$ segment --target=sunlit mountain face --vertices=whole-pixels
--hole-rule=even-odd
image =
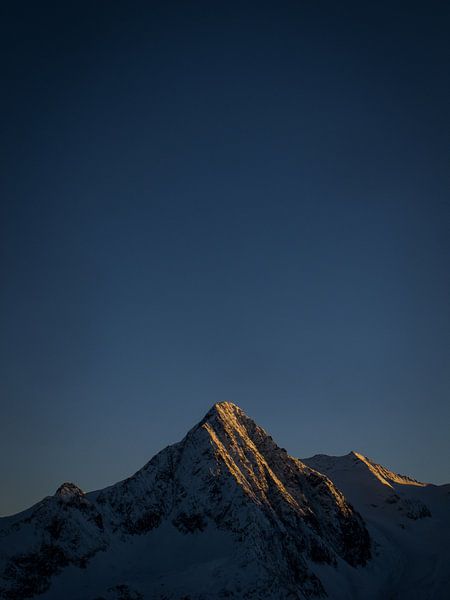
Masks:
[[[103,490],[85,493],[73,483],[63,483],[55,493],[24,512],[0,520],[0,599],[11,600],[30,598],[80,600],[201,600],[229,598],[276,600],[314,598],[352,599],[446,599],[449,592],[450,486],[433,486],[395,473],[355,451],[341,457],[319,455],[306,459],[293,458],[235,404],[225,402],[214,405],[180,442],[165,448],[131,477]]]

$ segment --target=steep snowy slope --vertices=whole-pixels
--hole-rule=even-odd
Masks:
[[[378,590],[375,598],[389,598],[401,600],[444,600],[450,598],[450,485],[436,486],[419,482],[413,479],[393,472],[358,453],[352,452],[347,455],[338,457],[334,456],[318,455],[301,461],[328,476],[363,516],[374,543],[374,558],[366,569],[367,579],[367,598],[372,597],[373,590]]]
[[[194,427],[180,443],[167,447],[129,479],[98,492],[86,494],[72,484],[64,484],[58,491],[24,513],[0,521],[0,598],[18,600],[39,595],[43,599],[89,600],[138,598],[153,599],[211,599],[228,597],[266,600],[323,596],[326,590],[314,572],[316,567],[326,565],[327,573],[339,572],[348,582],[370,560],[371,542],[363,521],[329,479],[279,448],[267,434],[232,403],[220,403],[215,405],[198,425]]]

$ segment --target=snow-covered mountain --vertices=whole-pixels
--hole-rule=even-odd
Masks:
[[[432,553],[435,535],[448,533],[450,497],[450,487],[427,486],[394,474],[356,453],[343,457],[317,456],[303,461],[290,456],[236,406],[227,402],[216,404],[182,441],[164,449],[131,477],[108,488],[85,494],[75,484],[65,483],[54,494],[21,514],[0,519],[0,599],[15,600],[37,597],[43,600],[212,600],[223,598],[278,600],[319,597],[344,598],[447,598],[444,561],[436,570],[435,582],[426,562],[422,576],[438,585],[435,596],[395,595],[400,588],[396,570],[403,559],[403,535],[423,543],[423,531],[428,532],[427,547]],[[442,548],[442,562],[448,556]],[[424,554],[417,557],[418,566]]]
[[[389,598],[403,600],[442,600],[450,598],[450,485],[437,486],[419,482],[409,477],[394,473],[355,451],[343,456],[318,455],[301,461],[328,476],[363,517],[372,539],[373,558],[365,571],[367,575],[366,587],[367,595],[360,597],[375,598]]]

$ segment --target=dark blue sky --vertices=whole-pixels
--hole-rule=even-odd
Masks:
[[[1,515],[16,511],[52,492],[63,480],[72,480],[88,491],[130,475],[163,446],[178,440],[217,400],[234,400],[295,456],[357,450],[401,472],[436,483],[450,481],[449,324],[449,142],[450,138],[449,9],[447,3],[225,2],[99,2],[33,2],[1,8],[2,69],[0,371],[2,432],[0,437]]]

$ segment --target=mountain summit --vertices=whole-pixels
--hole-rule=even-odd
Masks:
[[[221,402],[214,405],[180,442],[164,449],[131,477],[105,489],[85,494],[74,484],[64,483],[54,496],[48,497],[24,513],[0,520],[0,599],[17,600],[38,596],[43,599],[92,600],[118,600],[133,599],[170,600],[235,598],[275,600],[345,595],[349,589],[355,590],[375,563],[373,542],[364,521],[329,476],[312,465],[291,456],[237,406],[229,402]]]

